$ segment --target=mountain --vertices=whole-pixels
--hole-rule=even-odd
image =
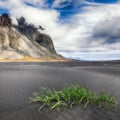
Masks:
[[[39,28],[37,28],[33,25],[32,24],[28,24],[24,18],[22,17],[18,19],[18,25],[13,25],[11,20],[7,14],[4,14],[0,16],[0,59],[16,60],[23,59],[23,60],[27,58],[32,59],[36,59],[53,60],[62,60],[66,59],[64,58],[56,52],[54,47],[53,42],[50,36],[39,32],[40,31],[39,29],[43,30],[45,29],[41,27],[43,26],[39,26]]]

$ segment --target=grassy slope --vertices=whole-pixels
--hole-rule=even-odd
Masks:
[[[48,57],[34,58],[26,56],[24,58],[20,59],[2,59],[1,57],[0,62],[39,62],[50,61],[54,61],[52,62],[57,61],[62,61],[60,62],[64,61],[62,62],[66,61],[70,61],[67,59],[57,59],[49,57]]]

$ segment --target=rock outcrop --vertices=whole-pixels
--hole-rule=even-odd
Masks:
[[[53,43],[53,42],[50,36],[39,32],[38,29],[45,30],[41,27],[43,26],[39,26],[39,28],[36,27],[32,24],[28,24],[25,19],[24,17],[20,17],[22,18],[18,19],[18,25],[16,26],[14,26],[20,33],[24,35],[29,39],[33,41],[35,41],[41,45],[42,46],[46,48],[51,52],[54,54],[56,53]]]
[[[8,15],[9,14],[2,14],[2,16],[0,16],[0,26],[4,26],[5,27],[6,26],[10,28],[12,26],[12,22]]]
[[[2,14],[4,15],[0,16],[0,59],[22,59],[27,56],[27,57],[36,58],[38,59],[43,58],[48,59],[46,58],[57,59],[64,59],[62,56],[57,54],[54,47],[52,40],[48,35],[38,32],[38,29],[31,24],[28,24],[23,21],[18,20],[18,26],[13,25],[15,26],[13,28],[11,21],[7,14]],[[23,20],[25,20],[24,18]]]

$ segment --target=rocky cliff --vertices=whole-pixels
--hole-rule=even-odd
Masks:
[[[52,40],[49,35],[43,34],[38,31],[38,28],[31,24],[27,24],[24,18],[23,17],[19,19],[18,20],[18,25],[12,25],[12,24],[11,20],[7,14],[2,14],[4,15],[0,16],[0,59],[23,59],[26,57],[41,59],[43,58],[48,59],[64,59],[62,56],[57,54],[54,47]]]

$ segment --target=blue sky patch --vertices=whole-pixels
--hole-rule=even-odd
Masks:
[[[4,13],[8,13],[9,14],[7,9],[4,9],[0,8],[0,15]]]
[[[91,2],[102,3],[106,3],[104,4],[111,3],[115,3],[119,0],[87,0],[87,1]]]

